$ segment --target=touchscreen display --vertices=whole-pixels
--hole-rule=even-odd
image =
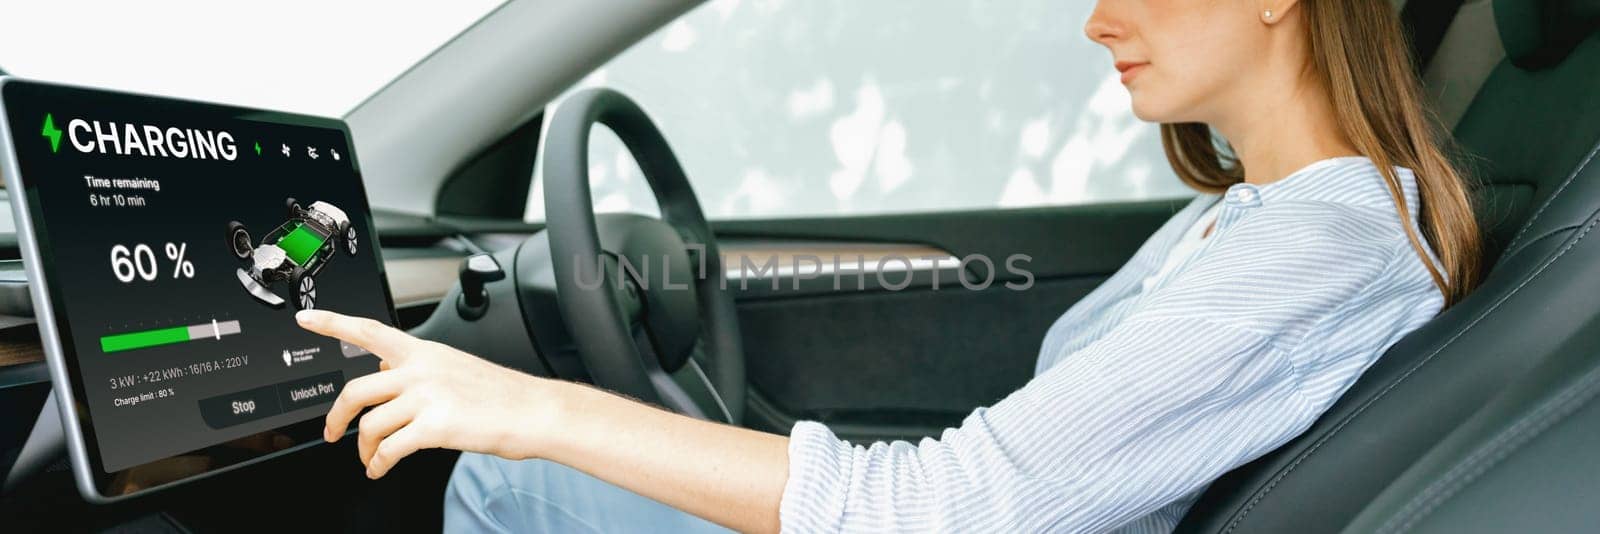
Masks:
[[[249,457],[301,442],[270,430],[323,415],[347,381],[376,369],[376,359],[358,348],[298,328],[292,318],[298,309],[317,308],[394,322],[362,183],[344,128],[339,122],[171,100],[11,81],[3,86],[4,109],[57,328],[88,448],[102,472],[112,473],[220,445]]]

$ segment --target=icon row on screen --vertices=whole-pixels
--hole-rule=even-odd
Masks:
[[[325,151],[313,146],[305,146],[302,157],[308,158],[312,160],[318,160],[325,157],[330,157],[334,161],[342,161],[343,155],[335,148],[330,148]],[[295,157],[296,150],[289,145],[280,143],[279,151],[283,157],[290,158]],[[255,148],[257,155],[261,155],[262,151],[260,143],[256,143]]]

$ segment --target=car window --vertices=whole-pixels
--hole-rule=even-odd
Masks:
[[[0,187],[0,234],[15,234],[16,232],[14,216],[10,215],[12,209],[10,203],[9,192]]]
[[[1082,35],[1093,2],[1020,0],[998,3],[979,0],[800,0],[796,1],[714,0],[664,27],[592,73],[572,90],[598,86],[618,88],[640,103],[661,128],[683,164],[710,218],[842,215],[1056,205],[1185,196],[1192,194],[1171,172],[1160,146],[1158,129],[1135,118],[1107,52]],[[591,142],[591,177],[599,210],[656,213],[636,166],[614,135],[598,128]],[[543,219],[542,189],[536,182],[528,213],[529,220]]]
[[[159,2],[103,2],[84,0],[6,2],[0,8],[0,66],[12,74],[35,79],[326,116],[341,116],[417,62],[498,6],[505,0],[461,0],[408,3],[402,8],[383,0],[320,1],[220,2],[209,0],[174,0]]]

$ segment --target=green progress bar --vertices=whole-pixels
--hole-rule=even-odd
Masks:
[[[238,320],[218,322],[214,320],[208,323],[154,329],[103,336],[99,340],[103,352],[108,353],[152,347],[208,338],[220,339],[221,336],[236,334],[242,331]]]

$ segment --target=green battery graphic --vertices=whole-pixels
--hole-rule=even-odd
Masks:
[[[173,344],[204,339],[219,339],[223,336],[237,334],[242,332],[239,320],[218,321],[213,320],[208,323],[152,329],[128,332],[104,336],[100,337],[100,344],[103,352],[110,353]]]

